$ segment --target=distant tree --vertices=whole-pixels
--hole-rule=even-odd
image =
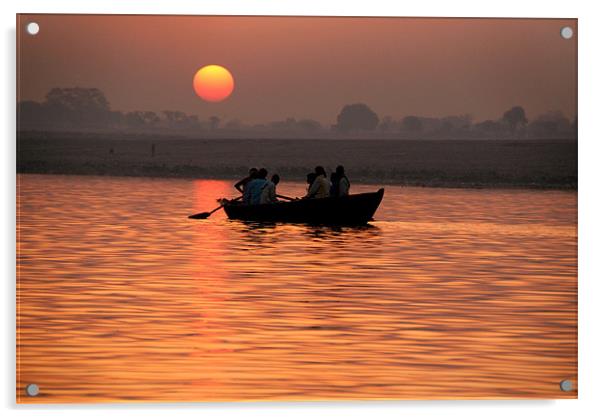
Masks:
[[[475,129],[480,130],[486,132],[500,132],[502,129],[501,123],[496,121],[490,120],[485,120],[485,121],[478,123],[474,125]]]
[[[337,118],[337,130],[343,132],[347,132],[355,130],[374,130],[377,126],[379,122],[379,119],[376,113],[369,108],[366,104],[360,103],[348,105],[343,107]]]
[[[144,122],[141,113],[143,113],[138,111],[135,111],[131,112],[127,112],[124,116],[124,121],[126,126],[130,128],[140,128],[144,126]]]
[[[452,116],[448,116],[441,118],[441,122],[452,129],[469,129],[472,124],[472,116],[469,114],[462,114],[464,115]]]
[[[308,133],[314,133],[320,131],[322,128],[321,124],[317,121],[310,119],[302,119],[297,122],[297,126],[299,130]]]
[[[226,122],[227,123],[223,126],[227,129],[232,130],[239,130],[241,129],[243,125],[241,121],[238,119],[233,119]]]
[[[166,110],[162,112],[169,127],[176,127],[177,123],[182,120],[182,119],[186,115],[182,112],[176,111]]]
[[[126,113],[124,117],[125,123],[128,127],[135,128],[140,128],[155,127],[160,121],[160,119],[156,113],[151,111],[134,111]]]
[[[70,125],[76,127],[99,127],[106,126],[110,120],[110,108],[109,103],[103,92],[96,88],[86,88],[75,87],[71,88],[52,88],[46,96],[46,101],[44,104],[47,108],[48,112],[64,125]]]
[[[200,129],[201,125],[197,115],[187,115],[186,113],[179,111],[171,111],[167,110],[163,111],[168,127],[172,129],[183,130],[196,130]]]
[[[294,130],[296,126],[297,122],[295,118],[290,117],[284,120],[269,122],[269,126],[271,129],[280,130]]]
[[[520,106],[514,106],[503,114],[502,120],[507,124],[510,129],[511,133],[516,133],[520,129],[524,128],[528,122],[524,109]]]
[[[160,118],[155,112],[150,111],[147,111],[143,112],[143,117],[146,125],[155,126],[160,123],[161,119]]]
[[[539,116],[529,124],[529,133],[531,137],[542,138],[548,138],[572,136],[570,120],[560,111],[550,111]]]
[[[125,116],[122,112],[118,111],[110,111],[108,119],[109,121],[109,125],[112,127],[120,127],[124,125],[125,121]]]
[[[500,121],[487,120],[474,124],[473,128],[476,132],[485,137],[491,137],[502,136],[504,132],[504,125]]]
[[[18,103],[17,110],[17,129],[29,129],[43,127],[48,124],[44,107],[41,103],[33,101],[23,101]]]
[[[394,126],[394,122],[392,117],[387,115],[383,118],[382,119],[379,124],[378,129],[381,133],[386,133],[392,130],[393,126]]]
[[[83,108],[101,111],[108,111],[110,106],[108,101],[103,93],[98,88],[85,88],[76,87],[72,88],[52,88],[46,96],[46,102],[49,104],[55,104],[74,110]]]
[[[284,120],[275,121],[268,123],[269,130],[276,131],[282,134],[312,134],[319,131],[323,128],[320,123],[314,120],[310,119],[304,119],[298,120],[292,117],[289,117]]]
[[[210,127],[211,130],[215,130],[218,129],[219,126],[221,121],[219,117],[215,116],[211,116],[209,119],[209,123]]]
[[[420,118],[416,116],[407,116],[403,118],[402,122],[402,126],[405,131],[416,133],[422,131],[423,127],[423,124]]]
[[[198,116],[196,115],[188,115],[187,117],[186,124],[186,128],[193,131],[195,130],[199,130],[201,128],[201,124]]]
[[[571,128],[574,134],[575,138],[577,138],[578,130],[578,122],[577,117],[576,115],[572,123],[571,124]]]
[[[439,135],[447,135],[451,133],[455,129],[454,124],[450,121],[446,119],[442,119],[439,125],[438,132]]]

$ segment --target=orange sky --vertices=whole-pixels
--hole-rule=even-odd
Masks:
[[[51,87],[97,87],[104,91],[114,110],[180,110],[206,118],[213,115],[226,119],[238,118],[247,123],[260,123],[292,117],[315,119],[327,124],[334,123],[342,105],[363,101],[381,116],[403,117],[407,115],[440,116],[470,113],[477,120],[500,117],[503,111],[514,105],[524,105],[529,118],[549,110],[561,110],[571,118],[576,115],[577,40],[563,40],[559,34],[561,26],[570,25],[576,30],[576,20],[491,19],[255,17],[40,15],[21,15],[18,23],[20,100],[41,100]],[[199,68],[209,64],[219,64],[229,69],[235,78],[235,89],[231,97],[221,103],[205,103],[195,95],[191,79]],[[40,33],[34,37],[24,34],[24,24],[33,20],[40,24]]]

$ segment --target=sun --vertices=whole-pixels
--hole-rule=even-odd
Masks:
[[[196,94],[205,101],[212,102],[221,102],[230,96],[234,88],[234,80],[232,74],[224,67],[217,65],[208,65],[199,69],[193,77],[193,87]]]

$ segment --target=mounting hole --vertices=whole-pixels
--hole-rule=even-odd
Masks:
[[[566,26],[562,28],[561,29],[560,34],[562,38],[566,39],[567,40],[572,38],[574,33],[573,34],[573,30],[570,26]]]
[[[573,385],[571,380],[565,379],[567,380],[562,380],[559,385],[560,385],[560,389],[565,392],[568,392],[573,390]]]
[[[26,30],[28,34],[33,36],[38,34],[40,29],[39,24],[35,22],[31,22],[26,25]]]
[[[34,397],[38,395],[40,391],[39,388],[40,387],[36,384],[28,384],[25,389],[27,395],[31,397]]]

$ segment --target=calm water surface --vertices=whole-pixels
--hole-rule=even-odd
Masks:
[[[215,208],[215,198],[233,196],[231,181],[18,175],[18,401],[25,402],[184,401],[344,399],[556,398],[577,396],[559,391],[559,380],[577,378],[577,193],[556,191],[429,189],[390,186],[370,228],[333,228],[298,225],[259,225],[227,220],[221,211],[204,221],[189,220],[186,215]],[[42,392],[36,399],[23,396],[23,388],[27,383],[38,383]],[[283,183],[281,194],[301,195],[303,184]],[[354,191],[375,190],[376,186],[353,186]]]

